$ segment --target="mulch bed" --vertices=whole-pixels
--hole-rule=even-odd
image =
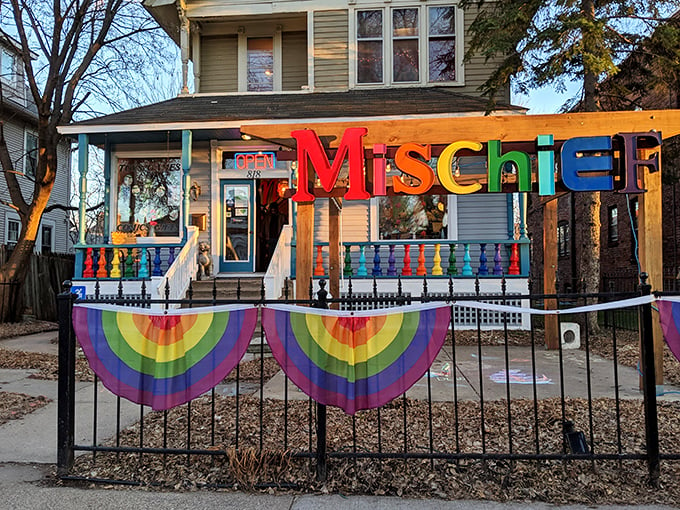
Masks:
[[[18,419],[48,404],[51,400],[43,396],[33,397],[24,394],[3,392],[0,395],[0,426],[12,420]]]

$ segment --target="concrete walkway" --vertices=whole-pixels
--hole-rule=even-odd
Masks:
[[[193,510],[218,508],[286,510],[327,509],[331,510],[380,509],[470,510],[525,509],[545,510],[559,508],[568,510],[586,507],[581,506],[557,506],[541,503],[500,503],[480,501],[411,500],[393,497],[324,495],[277,495],[214,491],[180,493],[156,492],[145,490],[113,490],[100,487],[84,489],[58,486],[51,483],[56,461],[57,382],[31,378],[32,370],[0,370],[0,399],[3,392],[14,392],[50,398],[52,402],[39,410],[0,426],[0,510],[25,508],[48,509],[74,508],[103,510],[154,507]],[[505,378],[497,373],[506,369],[503,348],[493,347],[484,348],[480,365],[475,348],[459,347],[457,354],[459,398],[479,398],[479,369],[481,365],[485,399],[505,398]],[[79,445],[92,443],[94,391],[91,383],[77,383],[76,441]],[[21,338],[0,340],[0,347],[57,354],[57,344],[52,342],[55,331]],[[432,380],[435,399],[449,399],[453,385],[450,355],[443,352],[433,368]],[[547,392],[551,391],[546,379],[555,380],[557,367],[553,352],[537,351],[537,373],[544,383],[539,386]],[[612,395],[611,364],[603,361],[593,361],[594,383],[599,391]],[[583,385],[585,366],[582,351],[569,353],[567,380],[577,388]],[[527,353],[525,348],[512,348],[511,380],[522,381],[527,374]],[[633,369],[620,368],[622,398],[640,398],[637,389],[637,375]],[[115,412],[116,398],[98,384],[97,403],[100,417]],[[121,400],[121,427],[126,427],[139,419],[139,406]],[[99,420],[96,433],[100,441],[115,434],[115,423]],[[418,398],[427,382],[424,378],[411,390],[413,398]],[[513,392],[529,391],[531,384],[518,383],[511,386]],[[273,380],[267,385],[266,392],[276,393],[282,387]],[[635,506],[635,508],[661,510],[669,506]],[[624,506],[601,506],[605,509],[633,508]],[[670,400],[678,395],[669,395],[661,398]]]

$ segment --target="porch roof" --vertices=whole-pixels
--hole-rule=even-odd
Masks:
[[[162,102],[71,124],[59,129],[65,135],[90,134],[92,143],[98,143],[99,135],[118,133],[147,132],[152,139],[154,133],[163,133],[163,140],[168,131],[191,129],[194,133],[194,139],[240,139],[240,126],[246,123],[265,123],[343,120],[352,121],[406,118],[417,116],[456,116],[473,114],[480,115],[486,111],[487,101],[483,98],[460,94],[456,89],[444,87],[406,87],[402,88],[354,89],[346,91],[328,92],[250,93],[242,94],[187,94]],[[497,108],[505,113],[525,113],[525,108],[500,103]]]

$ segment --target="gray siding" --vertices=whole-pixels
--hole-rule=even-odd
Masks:
[[[226,36],[205,36],[201,38],[201,68],[200,93],[238,92],[238,39],[236,35],[228,35]]]
[[[328,89],[347,88],[349,83],[348,41],[349,33],[347,10],[336,10],[334,11],[323,11],[314,13],[314,77],[316,89]]]
[[[508,238],[507,216],[508,212],[506,194],[500,193],[496,194],[475,194],[458,196],[458,239],[463,240],[504,240]]]
[[[341,219],[342,230],[341,231],[341,240],[344,242],[365,242],[369,240],[370,227],[369,212],[369,201],[354,201],[344,201]],[[328,199],[317,199],[315,202],[315,242],[328,242],[329,237],[328,210]]]
[[[199,185],[201,189],[201,194],[196,201],[190,201],[189,208],[190,206],[189,214],[196,214],[205,213],[207,218],[205,231],[199,232],[199,242],[203,241],[210,244],[210,232],[212,227],[211,206],[211,184],[210,177],[211,173],[210,162],[210,149],[209,142],[194,142],[192,153],[192,163],[190,171],[190,181],[192,186],[195,183]],[[212,247],[212,253],[215,254],[219,253],[219,247]],[[220,214],[219,210],[214,214]]]
[[[308,85],[307,44],[307,33],[303,31],[297,32],[282,32],[282,90],[287,91],[294,91],[299,90],[304,86]]]

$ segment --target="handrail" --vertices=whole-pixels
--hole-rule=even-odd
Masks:
[[[185,294],[191,282],[195,277],[197,270],[197,251],[199,231],[197,227],[188,225],[186,242],[182,247],[172,264],[162,277],[152,277],[152,282],[156,285],[151,286],[151,299],[162,299],[166,298],[166,286],[169,290],[168,299],[181,299]]]
[[[291,260],[292,232],[292,226],[284,224],[274,252],[264,277],[265,295],[265,299],[279,299],[281,290],[285,283],[285,279],[290,276]]]

